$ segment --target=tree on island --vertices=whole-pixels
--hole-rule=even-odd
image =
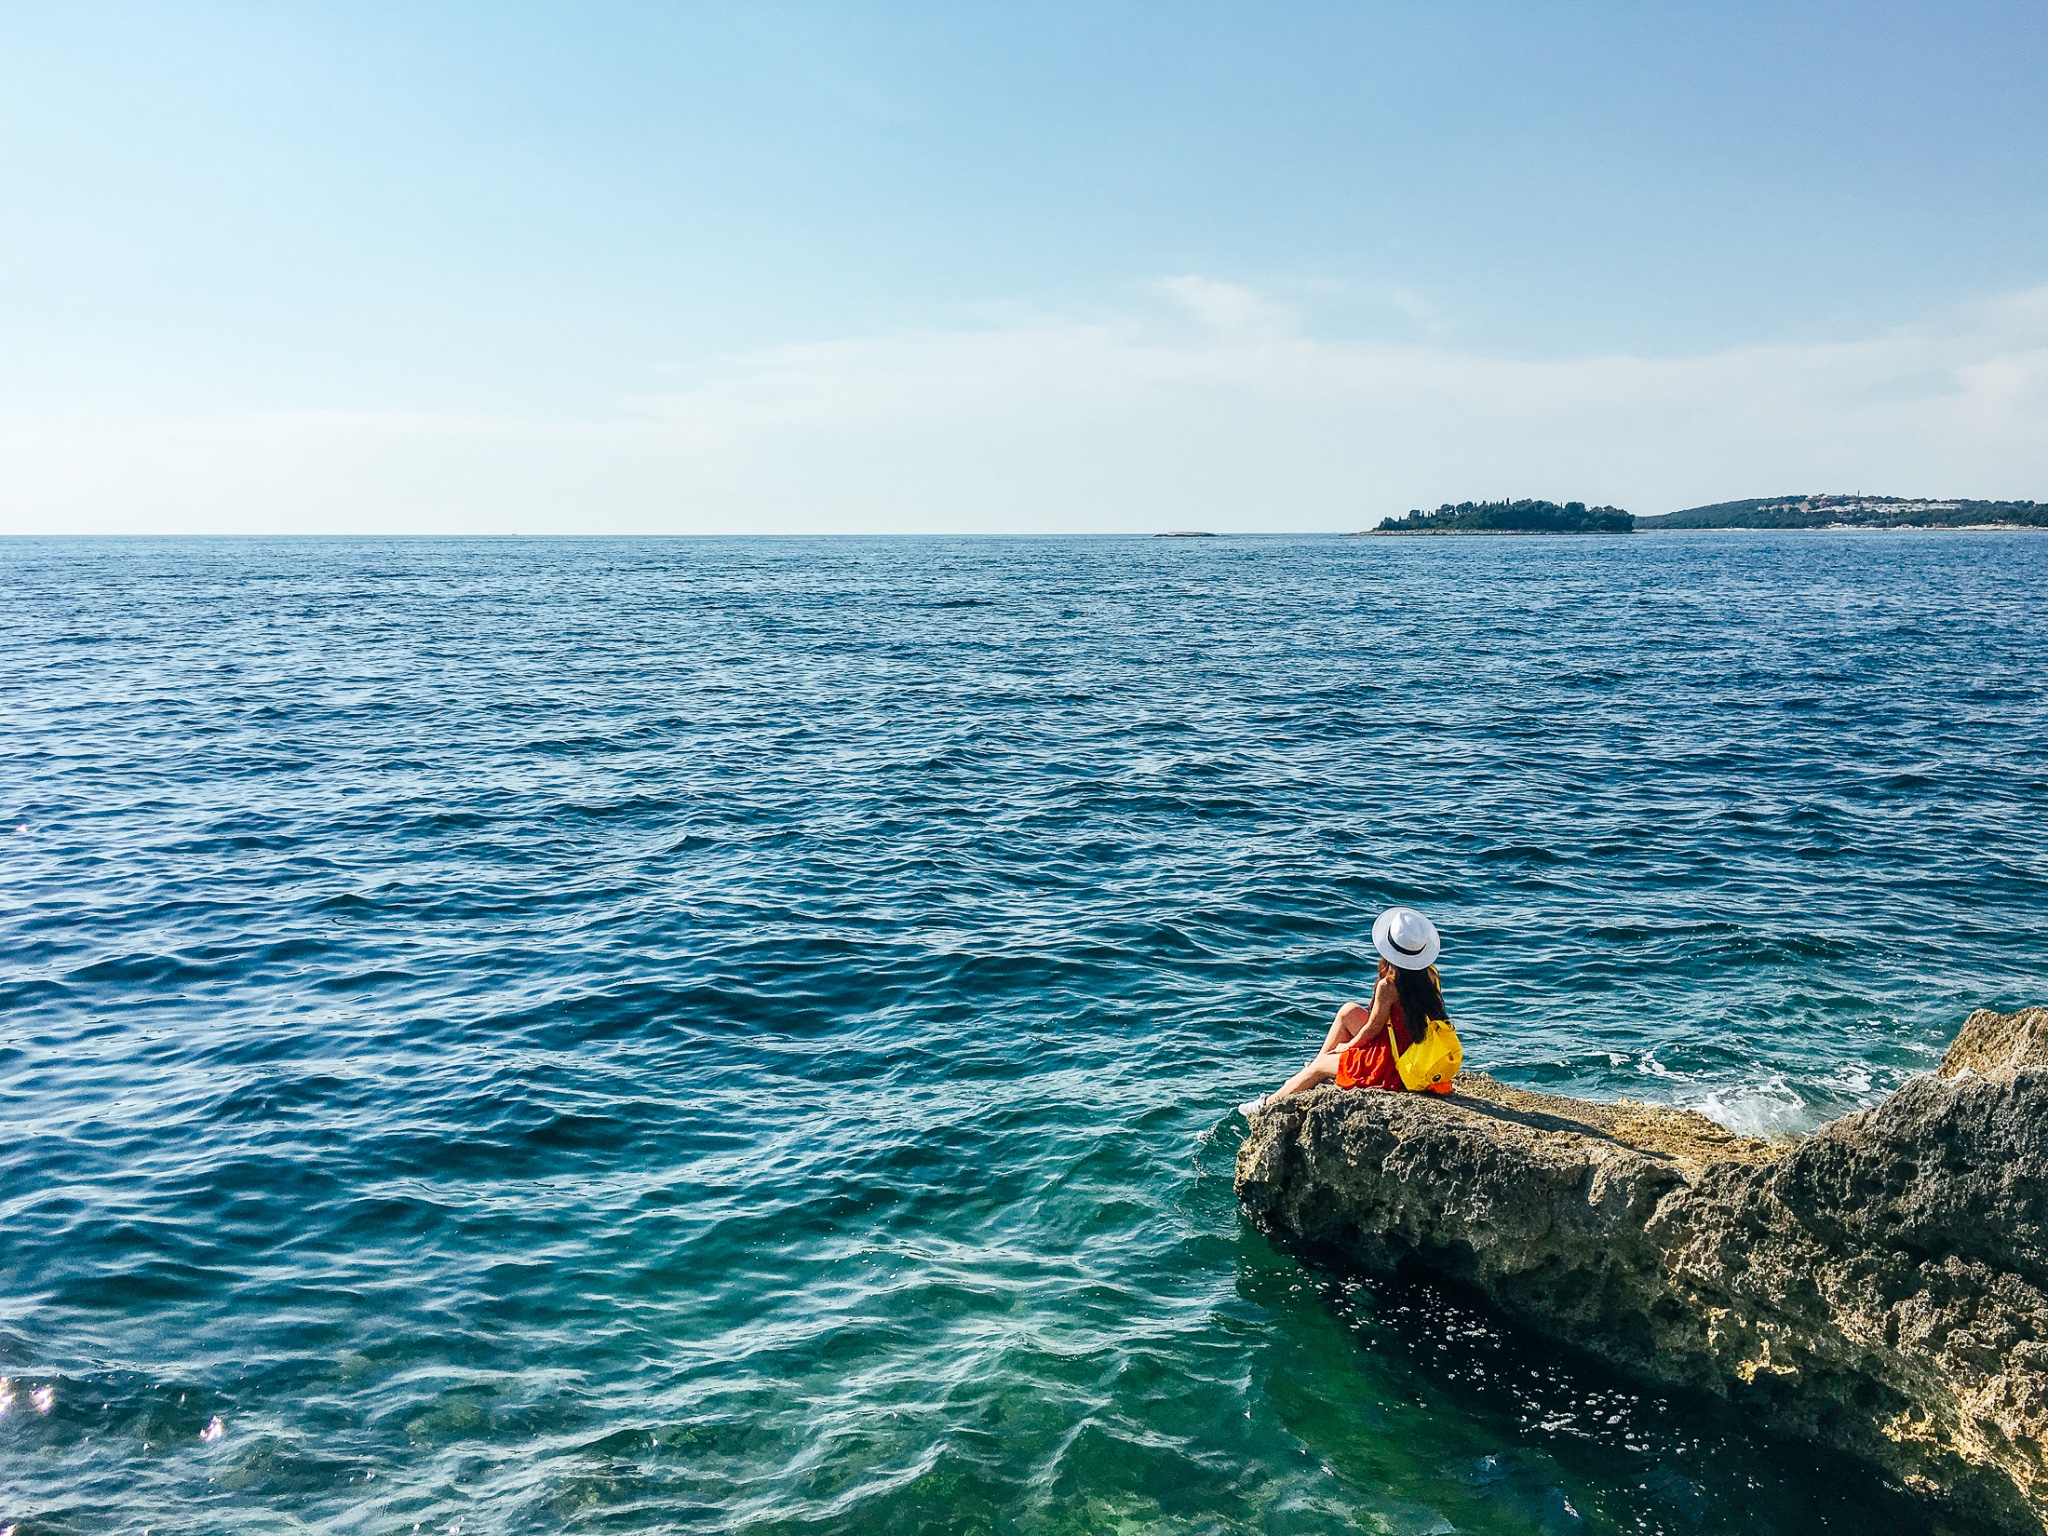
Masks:
[[[1432,512],[1414,509],[1404,518],[1387,518],[1373,532],[1384,533],[1631,533],[1635,527],[1632,513],[1611,506],[1589,507],[1579,500],[1560,504],[1547,501],[1525,499],[1516,501],[1447,503]]]

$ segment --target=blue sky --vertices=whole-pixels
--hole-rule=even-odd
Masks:
[[[1653,512],[1723,497],[1821,489],[2048,497],[2048,6],[2016,5],[500,5],[4,5],[0,18],[0,525],[20,531],[1112,531],[1359,528],[1412,505],[1503,494],[1578,497]]]

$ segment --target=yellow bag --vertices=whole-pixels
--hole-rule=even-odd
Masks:
[[[1462,1046],[1447,1019],[1428,1019],[1423,1036],[1405,1051],[1396,1054],[1395,1065],[1404,1085],[1411,1091],[1433,1090],[1447,1093],[1462,1063]]]

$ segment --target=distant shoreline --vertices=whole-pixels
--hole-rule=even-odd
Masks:
[[[1639,517],[1620,507],[1531,499],[1444,503],[1433,510],[1413,509],[1404,516],[1388,516],[1362,534],[1621,534],[1673,530],[1792,530],[1984,528],[1999,531],[2048,527],[2048,504],[2027,500],[1906,497],[1860,493],[1806,493],[1721,502]]]
[[[1848,528],[2007,528],[2048,526],[2048,505],[2027,500],[2000,500],[1969,498],[1914,498],[1878,495],[1829,493],[1779,496],[1724,502],[1639,518],[1638,530],[1731,528],[1828,530]]]
[[[1869,533],[1918,532],[1963,533],[2005,531],[2048,533],[2048,526],[2017,523],[1923,524],[1845,524],[1772,526],[1731,524],[1701,527],[1639,526],[1627,533],[1531,529],[1412,529],[1378,528],[1348,532],[1341,537],[1402,537],[1406,538],[1463,537],[1632,537],[1645,534],[1729,534],[1766,533],[1811,534],[1840,532]]]
[[[2048,533],[2048,525],[2018,523],[1908,524],[1840,524],[1778,526],[1731,524],[1693,527],[1661,526],[1637,527],[1638,534],[1693,533],[1774,533],[1807,534],[1846,532],[1865,534],[1904,532],[1968,533],[1998,531]]]
[[[1344,537],[1370,537],[1375,536],[1410,537],[1631,537],[1634,530],[1528,529],[1453,528],[1419,529],[1382,527],[1351,532]]]

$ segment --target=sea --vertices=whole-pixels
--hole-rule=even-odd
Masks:
[[[1912,1533],[1924,1517],[1867,1468],[1758,1435],[1711,1400],[1652,1390],[1412,1276],[1379,1281],[1261,1235],[1232,1197],[1240,1102],[1299,1067],[1342,1002],[1370,992],[1373,916],[1405,902],[1439,925],[1444,990],[1472,1066],[1542,1091],[1690,1106],[1744,1133],[1803,1133],[1932,1067],[1969,1011],[2048,1002],[2048,533],[1900,531],[1551,537],[0,540],[0,1536],[258,1533],[1076,1533]]]

